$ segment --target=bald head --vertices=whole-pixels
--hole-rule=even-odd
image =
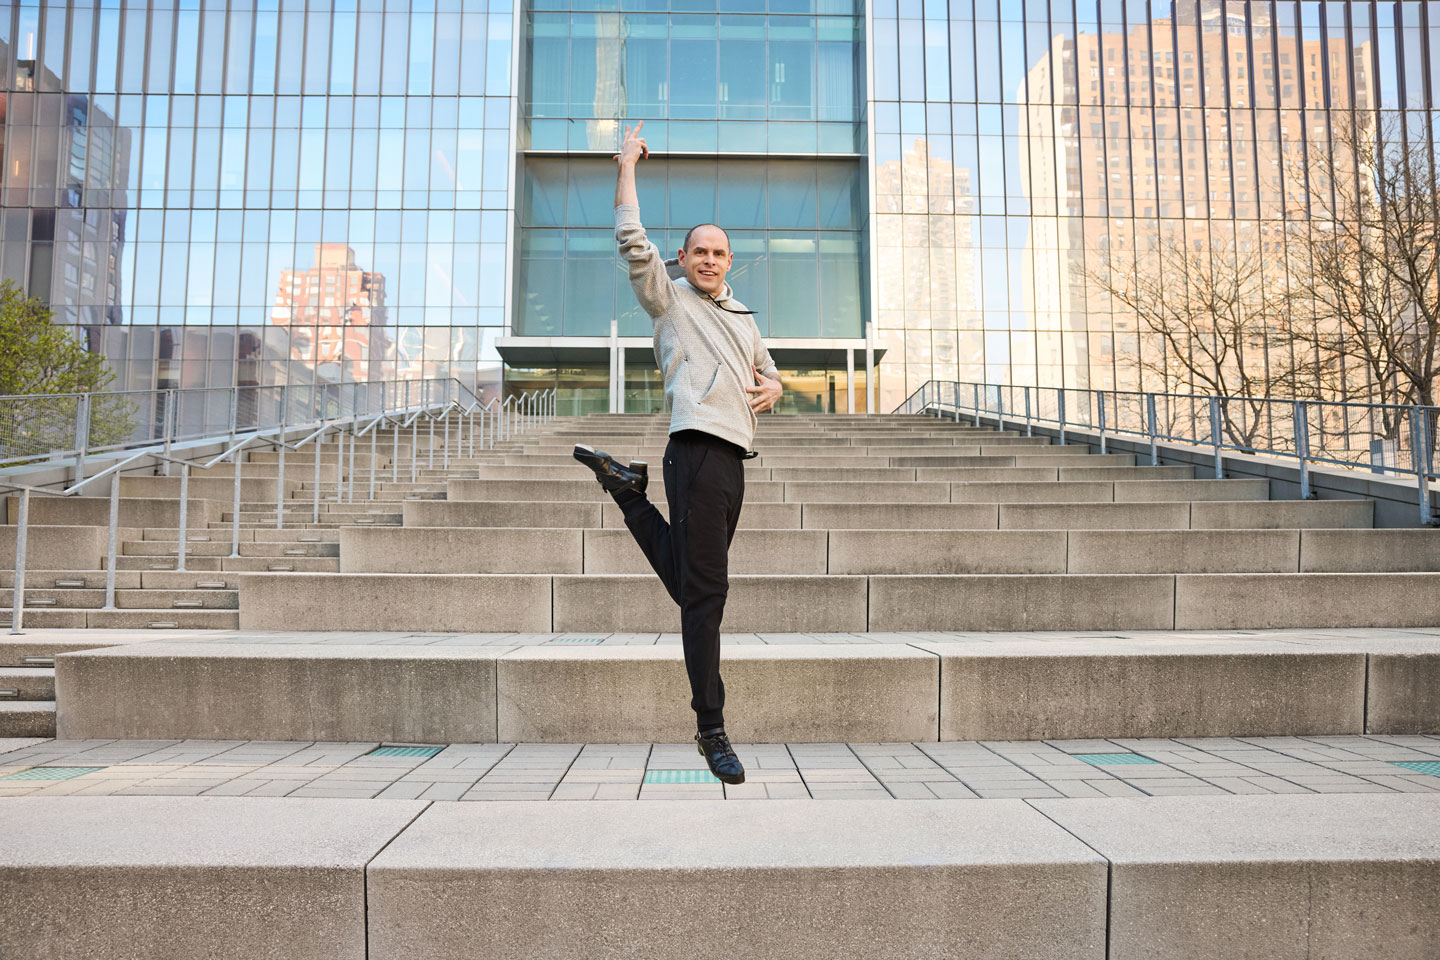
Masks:
[[[724,278],[733,260],[728,234],[717,225],[708,223],[694,226],[687,233],[682,247],[678,254],[679,262],[685,271],[687,280],[693,288],[714,297],[724,290]]]

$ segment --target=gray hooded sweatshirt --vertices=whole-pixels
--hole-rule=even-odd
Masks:
[[[655,244],[649,241],[640,220],[638,205],[615,206],[616,236],[637,300],[654,321],[654,349],[672,412],[669,433],[693,428],[750,449],[758,419],[748,404],[753,395],[743,389],[755,383],[751,368],[772,376],[778,372],[753,319],[726,284],[720,294],[713,298],[691,286],[677,260],[665,261]]]

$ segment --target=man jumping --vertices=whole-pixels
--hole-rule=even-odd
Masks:
[[[728,588],[728,548],[736,530],[744,495],[744,466],[757,424],[756,414],[774,406],[782,391],[777,370],[749,311],[734,297],[724,279],[734,259],[726,232],[712,223],[691,227],[676,260],[666,262],[641,225],[635,181],[635,165],[649,154],[640,123],[626,128],[620,154],[615,206],[616,238],[638,301],[654,321],[654,349],[672,412],[663,468],[669,523],[645,496],[649,468],[638,460],[622,466],[604,452],[577,444],[573,456],[590,468],[623,511],[627,526],[680,610],[684,656],[698,728],[696,742],[712,773],[724,783],[744,783],[744,770],[725,733],[723,715],[725,695],[719,669],[720,629]]]

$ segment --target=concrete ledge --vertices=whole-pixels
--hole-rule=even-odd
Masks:
[[[802,505],[798,503],[768,502],[753,503],[745,502],[736,528],[740,530],[758,529],[769,530],[797,530],[801,529]],[[625,529],[623,513],[617,505],[612,502],[601,505],[601,527]],[[668,507],[663,497],[657,500],[652,497],[651,502],[663,516],[668,517]]]
[[[1435,626],[1440,623],[1440,573],[1401,573],[1349,574],[1300,573],[1294,574],[1213,574],[1179,575],[1175,578],[1175,629],[1200,629],[1379,627]]]
[[[1250,529],[1273,528],[1296,529],[1323,528],[1369,528],[1373,526],[1374,502],[1364,500],[1334,500],[1326,501],[1277,500],[1273,501],[1199,501],[1192,504],[1190,527],[1197,529],[1243,528]]]
[[[496,656],[506,648],[291,644],[208,644],[156,642],[60,656],[56,660],[57,729],[64,738],[319,740],[323,741],[387,741],[431,743],[495,742]]]
[[[866,577],[822,576],[730,576],[723,627],[726,632],[846,632],[866,630]],[[553,580],[554,630],[560,632],[586,631],[621,632],[677,632],[681,613],[655,574],[634,576],[555,576]]]
[[[1289,796],[1032,801],[1035,807],[1110,860],[1109,954],[1112,959],[1213,957],[1422,959],[1440,956],[1440,797],[1430,796]]]
[[[901,644],[812,645],[727,645],[721,663],[730,713],[726,729],[736,742],[821,742],[838,740],[868,742],[934,741],[938,732],[939,658]],[[499,658],[498,730],[501,742],[577,742],[578,736],[593,742],[677,742],[692,736],[695,721],[682,651],[678,645],[578,648],[524,647]]]
[[[104,526],[38,524],[28,528],[26,550],[26,568],[38,570],[101,570],[108,544],[108,528]],[[12,572],[15,568],[16,540],[18,525],[0,525],[0,563]],[[118,532],[120,539],[138,539],[144,534],[140,528],[121,528]]]
[[[1246,479],[1210,479],[1168,480],[1156,479],[1152,480],[1123,480],[1114,482],[1114,501],[1119,502],[1208,501],[1269,501],[1269,481]]]
[[[48,738],[54,736],[55,726],[55,700],[38,700],[12,701],[0,701],[0,737],[9,738]]]
[[[375,574],[291,573],[267,574],[246,573],[239,576],[240,629],[317,630],[517,631],[530,632],[551,630],[550,575]]]
[[[950,501],[950,484],[945,482],[885,481],[869,483],[837,481],[795,481],[783,483],[785,501],[807,503],[941,503]],[[751,485],[747,484],[745,497],[749,500]]]
[[[466,573],[471,574],[582,573],[583,530],[577,529],[495,527],[491,528],[465,527],[341,527],[339,540],[341,573]]]
[[[365,960],[365,865],[424,808],[424,803],[276,798],[50,797],[0,799],[0,817],[7,839],[0,846],[0,896],[6,922],[0,924],[0,956],[58,958],[83,956],[89,960],[195,960],[222,957]]]
[[[996,530],[997,505],[993,504],[962,504],[940,503],[919,504],[899,503],[807,503],[803,505],[802,524],[805,529],[903,529],[926,530]]]
[[[60,497],[32,496],[29,510],[29,523],[37,525],[68,525],[109,527],[109,495]],[[179,510],[178,487],[174,498],[146,497],[122,497],[119,502],[119,526],[128,528],[147,527],[178,527]],[[222,512],[228,509],[233,500],[205,500],[193,497],[189,499],[187,522],[192,530],[204,527],[207,522],[220,519]],[[8,524],[18,523],[18,497],[10,496],[8,500]]]
[[[1440,530],[1425,528],[1391,529],[1304,530],[1300,536],[1300,572],[1405,572],[1440,571]]]
[[[1440,734],[1440,649],[1433,648],[1429,650],[1374,652],[1369,657],[1366,733],[1374,734]]]
[[[827,571],[827,533],[823,531],[738,529],[728,551],[729,575],[797,575],[816,576],[835,571]],[[653,570],[629,530],[623,527],[619,529],[584,530],[583,572],[589,574],[648,574]],[[556,573],[581,573],[581,569],[555,569]]]
[[[1069,534],[1068,573],[1221,573],[1242,572],[1292,573],[1299,569],[1300,534],[1293,530],[1073,530]]]
[[[829,572],[833,574],[920,574],[941,575],[994,573],[1033,574],[1066,572],[1066,533],[1062,531],[993,531],[879,530],[830,530],[829,535]]]
[[[601,504],[587,502],[498,501],[453,500],[415,500],[402,502],[403,526],[428,527],[532,527],[583,528],[600,526]]]
[[[508,802],[434,804],[368,867],[370,960],[471,960],[479,943],[490,960],[560,958],[668,960],[704,956],[751,958],[911,960],[918,957],[1101,960],[1105,952],[1106,868],[1101,858],[1018,800],[952,804],[898,801],[773,800],[751,805],[679,800],[664,803],[545,804]]]
[[[1190,525],[1191,505],[1187,502],[1161,503],[999,504],[999,529],[1187,529]]]
[[[1366,659],[1364,652],[1328,653],[1296,649],[1280,642],[1087,640],[1059,638],[1050,641],[998,640],[992,643],[916,643],[941,657],[941,740],[1007,740],[1357,734],[1364,731]]]
[[[1077,502],[1113,502],[1113,482],[1067,482],[1051,481],[1045,482],[951,483],[951,502],[984,502],[1007,503],[1027,502],[1050,503]]]
[[[874,576],[870,578],[869,629],[875,631],[1026,631],[1035,630],[1172,629],[1174,578],[1170,576],[1065,574],[1061,575]]]

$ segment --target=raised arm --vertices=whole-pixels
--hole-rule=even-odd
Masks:
[[[632,129],[627,125],[620,153],[614,156],[618,166],[615,206],[616,237],[622,259],[626,261],[631,285],[641,306],[654,318],[667,310],[673,296],[673,285],[667,273],[663,257],[658,249],[647,237],[639,216],[638,197],[635,182],[635,167],[640,160],[648,157],[648,147],[639,134],[643,124],[643,119]]]

